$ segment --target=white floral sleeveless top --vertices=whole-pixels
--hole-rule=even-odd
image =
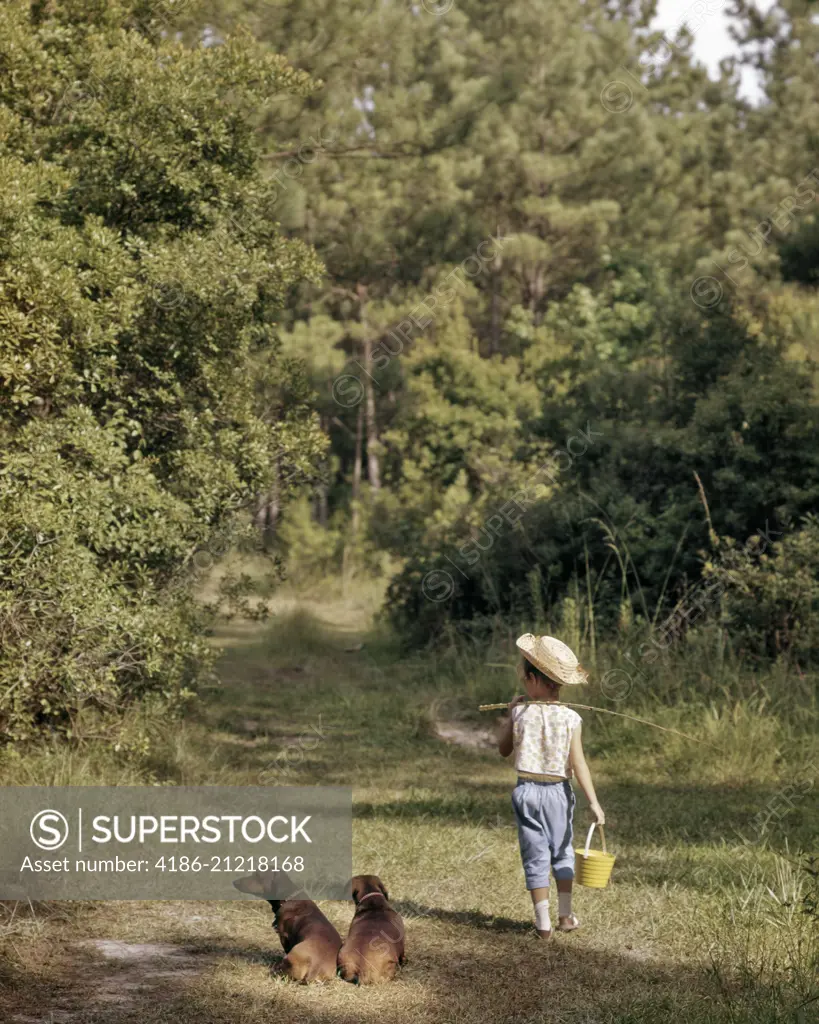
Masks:
[[[582,720],[580,715],[572,709],[564,706],[531,704],[518,706],[513,709],[513,739],[516,770],[529,773],[559,775],[571,778],[572,772],[569,758],[571,737],[576,727]]]

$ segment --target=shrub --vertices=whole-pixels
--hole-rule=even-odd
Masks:
[[[819,517],[808,515],[799,528],[792,529],[770,545],[770,551],[761,549],[761,543],[750,543],[741,547],[729,538],[723,541],[726,550],[719,562],[706,567],[706,573],[725,586],[725,609],[736,644],[755,657],[791,657],[804,667],[816,663],[819,652],[819,579],[816,568],[819,563]]]
[[[320,266],[308,246],[281,238],[271,215],[272,192],[261,176],[252,118],[278,92],[309,92],[309,78],[247,40],[227,40],[221,47],[186,49],[161,32],[143,2],[33,4],[14,0],[0,9],[0,520],[0,732],[7,741],[55,728],[69,732],[82,709],[114,714],[150,692],[178,706],[206,667],[200,617],[187,592],[199,550],[213,548],[269,479],[273,462],[289,487],[301,483],[322,443],[309,403],[310,391],[296,361],[277,358],[275,318],[296,281],[319,273]],[[259,365],[264,365],[264,416],[257,407]]]

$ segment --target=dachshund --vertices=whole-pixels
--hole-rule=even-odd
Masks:
[[[404,925],[401,916],[389,906],[387,890],[377,875],[359,875],[352,879],[352,895],[356,905],[355,913],[347,936],[338,954],[339,975],[346,981],[361,984],[374,984],[392,980],[396,973],[397,966],[405,964],[404,943]]]
[[[337,970],[337,959],[342,943],[340,934],[312,900],[290,898],[285,900],[267,899],[274,913],[274,927],[279,937],[286,955],[283,961],[274,968],[274,972],[282,974],[301,984],[335,979]],[[251,876],[234,882],[235,887],[241,891],[261,896],[265,896],[265,888],[257,877]]]

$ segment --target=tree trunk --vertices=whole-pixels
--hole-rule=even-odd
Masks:
[[[328,487],[326,482],[323,481],[317,485],[316,504],[316,517],[317,521],[321,527],[326,529],[328,524]]]
[[[262,535],[263,550],[267,552],[270,548],[275,536],[280,510],[280,491],[278,477],[278,461],[275,467],[275,476],[270,488],[266,493],[261,496],[256,516],[256,523]]]
[[[367,474],[370,486],[375,491],[380,490],[380,466],[377,452],[378,438],[377,432],[376,409],[372,373],[372,342],[368,335],[364,342],[365,389],[366,423]]]
[[[349,533],[343,545],[342,558],[342,594],[346,596],[348,578],[353,551],[360,525],[360,499],[362,472],[362,458],[364,411],[363,404],[359,403],[357,412],[351,502],[352,510]]]
[[[352,504],[353,508],[351,526],[351,531],[354,536],[358,530],[359,507],[362,473],[362,448],[364,412],[363,405],[359,403],[357,415],[352,487]]]
[[[367,473],[370,486],[374,491],[380,490],[380,465],[377,452],[378,441],[372,355],[372,339],[367,318],[367,291],[365,286],[358,284],[357,289],[359,304],[359,316],[363,329],[363,343],[362,348],[364,373],[367,464]]]

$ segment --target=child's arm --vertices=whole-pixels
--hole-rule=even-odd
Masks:
[[[570,752],[571,765],[580,787],[589,801],[590,807],[595,817],[597,824],[603,825],[605,821],[605,815],[597,799],[592,780],[590,771],[586,762],[583,750],[581,734],[582,725],[578,724],[571,737]]]
[[[499,732],[498,745],[499,752],[502,757],[506,757],[510,755],[514,749],[513,730],[513,718],[512,711],[517,704],[526,699],[524,695],[517,695],[510,704],[508,717],[503,723]]]

